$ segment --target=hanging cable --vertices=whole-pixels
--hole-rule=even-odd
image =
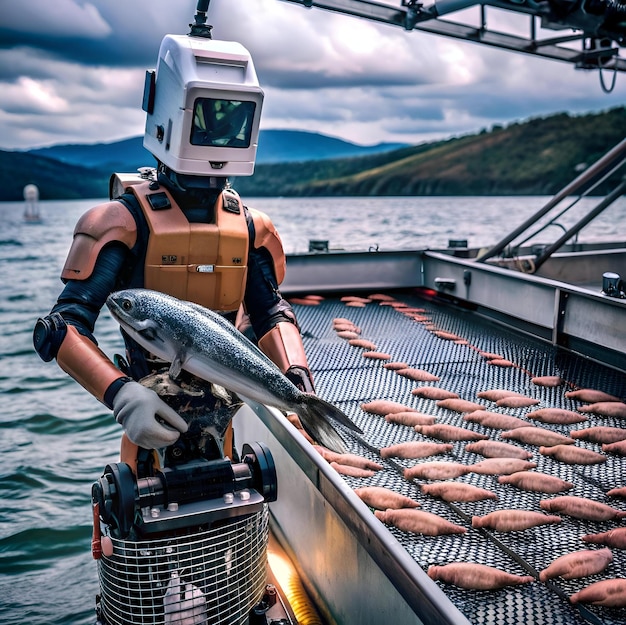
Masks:
[[[609,88],[607,88],[604,81],[604,77],[602,68],[599,69],[600,84],[602,89],[604,93],[610,93],[614,90],[616,83],[617,68],[615,66],[613,69],[613,74],[611,84]]]

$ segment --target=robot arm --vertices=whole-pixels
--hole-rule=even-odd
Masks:
[[[251,233],[252,248],[249,255],[248,276],[245,298],[245,305],[260,348],[301,391],[313,393],[314,387],[297,321],[292,307],[282,296],[278,287],[285,274],[285,257],[280,237],[268,217],[259,211],[248,209],[251,218],[249,222]]]
[[[65,286],[50,315],[37,321],[33,336],[35,348],[45,362],[56,358],[60,367],[105,405],[112,408],[112,398],[128,379],[98,347],[93,331],[96,320],[109,294],[116,289],[129,254],[137,239],[137,231],[134,218],[121,202],[107,202],[90,209],[79,220],[76,226],[72,244],[61,275]]]
[[[117,273],[125,260],[125,252],[123,248],[111,245],[103,249],[95,265],[97,270],[83,280],[69,280],[49,316],[37,320],[33,337],[35,349],[44,361],[55,359],[61,368],[93,395],[110,408],[112,404],[112,400],[118,390],[129,378],[113,364],[105,354],[100,350],[92,333],[98,314],[108,295],[114,288]]]

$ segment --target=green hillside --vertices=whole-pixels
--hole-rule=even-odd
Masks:
[[[359,157],[274,164],[257,164],[254,176],[233,180],[234,187],[245,197],[302,196],[403,196],[426,195],[552,195],[569,183],[584,167],[590,165],[626,137],[626,107],[619,107],[602,112],[578,116],[563,113],[511,124],[456,138]],[[25,184],[32,183],[39,185],[41,199],[74,199],[107,197],[110,170],[85,168],[29,153],[0,151],[0,201],[20,201]]]
[[[238,179],[234,185],[242,194],[250,196],[323,196],[327,195],[366,196],[467,195],[553,195],[574,178],[583,166],[591,164],[626,137],[626,107],[619,107],[605,112],[581,116],[571,116],[566,113],[516,123],[471,135],[413,147],[373,156],[303,164],[259,165],[251,179]]]
[[[21,152],[0,151],[0,201],[18,201],[23,200],[23,188],[28,184],[35,184],[39,187],[40,199],[45,200],[104,198],[108,196],[109,174],[92,169],[73,165],[68,165],[53,159]]]

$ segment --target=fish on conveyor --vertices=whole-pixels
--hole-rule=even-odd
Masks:
[[[388,446],[380,449],[380,454],[382,458],[394,458],[411,459],[424,458],[449,452],[454,446],[449,443],[434,443],[419,441],[408,441]]]
[[[431,480],[444,480],[459,477],[468,473],[470,468],[460,463],[440,461],[432,461],[415,465],[404,469],[404,477],[408,480],[417,478]]]
[[[526,460],[515,458],[489,458],[468,466],[469,472],[484,475],[507,475],[536,468],[537,464]]]
[[[487,360],[487,364],[494,366],[502,367],[505,368],[514,367],[515,363],[507,359],[501,358],[502,359],[492,358],[494,359],[489,359]]]
[[[476,590],[495,590],[504,588],[508,586],[515,586],[534,582],[534,577],[529,575],[523,576],[508,573],[497,568],[477,563],[463,562],[456,562],[442,566],[431,565],[426,572],[431,579],[448,583],[461,588]]]
[[[506,397],[513,396],[520,396],[521,394],[516,392],[505,389],[491,389],[477,392],[476,395],[479,398],[486,399],[489,401],[495,402]]]
[[[473,502],[488,499],[498,499],[497,495],[491,491],[461,482],[437,482],[439,483],[423,484],[419,487],[423,493],[449,502]]]
[[[572,595],[569,600],[574,604],[581,603],[588,603],[593,605],[610,607],[615,608],[622,607],[626,607],[626,578],[613,578],[603,580],[593,583]]]
[[[606,494],[611,497],[615,497],[626,498],[626,486],[621,486],[623,487],[616,487],[612,489],[609,490]]]
[[[574,411],[557,408],[543,408],[526,414],[526,418],[549,424],[574,424],[583,422],[588,420],[586,417]]]
[[[456,341],[458,340],[462,340],[462,337],[453,333],[446,331],[441,330],[437,330],[432,333],[439,338],[446,340]]]
[[[573,439],[584,440],[591,442],[603,444],[614,443],[626,440],[626,428],[621,428],[606,426],[594,426],[592,427],[571,431],[570,435]]]
[[[569,391],[564,394],[566,398],[588,403],[603,402],[622,401],[617,397],[599,390],[593,389],[577,389],[579,390]]]
[[[522,531],[533,527],[550,524],[560,523],[562,519],[558,516],[548,515],[538,512],[523,510],[507,509],[505,510],[498,510],[483,516],[473,516],[471,523],[473,528],[482,528],[491,529],[502,532],[517,531]]]
[[[409,364],[405,362],[397,361],[393,361],[391,362],[387,362],[383,364],[383,368],[392,370],[396,370],[405,369],[409,368]]]
[[[613,560],[613,554],[609,548],[594,550],[582,550],[566,554],[556,559],[547,567],[540,572],[539,577],[540,581],[545,581],[556,577],[560,577],[564,580],[569,580],[592,575],[600,573],[605,570]]]
[[[466,444],[465,450],[474,453],[490,458],[512,458],[529,459],[533,454],[522,448],[512,444],[489,440],[483,440]]]
[[[397,374],[408,379],[419,382],[432,382],[440,380],[439,376],[437,376],[425,370],[411,367],[408,368],[395,370]]]
[[[626,403],[619,401],[603,401],[581,406],[578,408],[582,412],[589,412],[601,416],[626,419]]]
[[[372,470],[356,467],[351,465],[347,465],[339,463],[333,461],[328,464],[332,467],[339,473],[346,476],[362,478],[374,476],[376,472]]]
[[[552,475],[531,471],[522,471],[507,475],[503,475],[498,478],[498,482],[502,484],[510,484],[523,490],[553,494],[566,491],[572,489],[574,485],[571,483]]]
[[[582,541],[591,544],[600,544],[617,549],[626,550],[626,527],[618,527],[611,530],[604,532],[592,534],[589,534],[582,536]]]
[[[611,507],[600,502],[591,500],[583,497],[571,496],[566,495],[540,501],[540,508],[545,511],[565,514],[577,519],[595,521],[607,521],[626,518],[626,512]]]
[[[511,395],[500,399],[495,402],[498,407],[515,408],[520,408],[527,407],[539,404],[539,400],[532,398],[520,395],[521,396],[515,396]]]
[[[340,297],[340,301],[346,304],[367,304],[372,302],[371,298],[366,298],[358,296],[352,296],[348,295]]]
[[[328,462],[335,462],[339,464],[353,466],[359,468],[377,471],[384,469],[383,465],[362,456],[356,454],[346,453],[338,453],[319,445],[315,444],[313,446],[320,455]]]
[[[434,400],[440,400],[454,398],[459,398],[458,394],[438,387],[430,386],[424,386],[412,390],[411,394],[422,398]]]
[[[374,360],[391,360],[391,355],[387,353],[375,351],[365,351],[361,354],[363,358]]]
[[[368,295],[368,299],[372,301],[385,302],[389,303],[398,301],[392,296],[384,293],[376,293]]]
[[[374,400],[360,404],[360,408],[366,412],[373,414],[377,414],[381,416],[384,416],[390,413],[407,412],[418,412],[416,409],[401,403],[389,400],[382,400]]]
[[[438,515],[420,510],[404,508],[395,510],[391,509],[383,511],[376,510],[374,513],[378,519],[387,525],[390,525],[404,531],[430,536],[436,536],[454,534],[464,534],[467,530],[463,527],[448,521]]]
[[[437,406],[461,413],[470,412],[477,410],[483,410],[487,408],[480,404],[459,398],[450,398],[448,399],[440,400],[436,402]]]
[[[360,338],[353,338],[348,341],[350,346],[361,348],[366,350],[375,351],[377,348],[376,344],[366,339]]]
[[[523,419],[500,413],[493,412],[486,410],[477,410],[462,416],[465,421],[478,423],[487,428],[505,430],[510,430],[521,427],[528,427],[532,425]]]
[[[489,438],[487,435],[481,434],[461,427],[444,424],[434,424],[432,425],[418,425],[414,426],[415,431],[429,437],[449,441],[472,440],[485,440]]]
[[[345,443],[329,418],[358,433],[363,433],[341,410],[317,396],[301,392],[268,357],[222,316],[206,308],[149,289],[130,289],[112,293],[107,299],[107,305],[113,317],[128,334],[150,353],[170,363],[170,377],[175,379],[182,369],[207,381],[225,388],[246,400],[263,404],[298,414],[306,432],[322,445],[341,453],[346,451]]]
[[[420,503],[406,496],[385,487],[377,486],[365,486],[354,489],[354,493],[367,505],[378,510],[409,508],[415,508],[420,507]]]
[[[602,451],[607,453],[616,454],[623,456],[626,456],[626,440],[621,440],[609,443],[602,444]]]
[[[389,413],[385,415],[385,420],[390,423],[392,423],[409,426],[413,427],[417,425],[431,425],[436,422],[436,418],[430,415],[426,415],[418,412],[408,412]]]
[[[501,438],[508,439],[517,440],[523,443],[539,446],[551,446],[559,444],[573,444],[576,442],[571,438],[546,429],[534,426],[522,427],[500,433]]]
[[[362,334],[361,333],[361,329],[351,321],[342,319],[333,320],[332,328],[337,332],[342,331],[349,331],[353,332],[358,335]]]
[[[588,465],[604,463],[607,459],[605,455],[580,447],[569,445],[556,445],[549,447],[540,446],[539,451],[543,456],[550,456],[561,462],[574,465]]]
[[[333,327],[340,325],[348,325],[354,328],[358,327],[353,321],[344,317],[335,317],[337,318],[333,318],[332,323]]]
[[[536,385],[551,388],[562,386],[565,382],[565,380],[559,376],[537,376],[531,378],[531,382]]]

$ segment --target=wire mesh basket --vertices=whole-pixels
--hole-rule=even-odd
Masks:
[[[108,625],[180,625],[221,624],[236,625],[245,623],[251,610],[262,598],[266,583],[266,566],[269,511],[266,503],[260,511],[203,531],[197,529],[182,536],[136,542],[112,538],[113,554],[99,559],[100,607],[102,621]]]

